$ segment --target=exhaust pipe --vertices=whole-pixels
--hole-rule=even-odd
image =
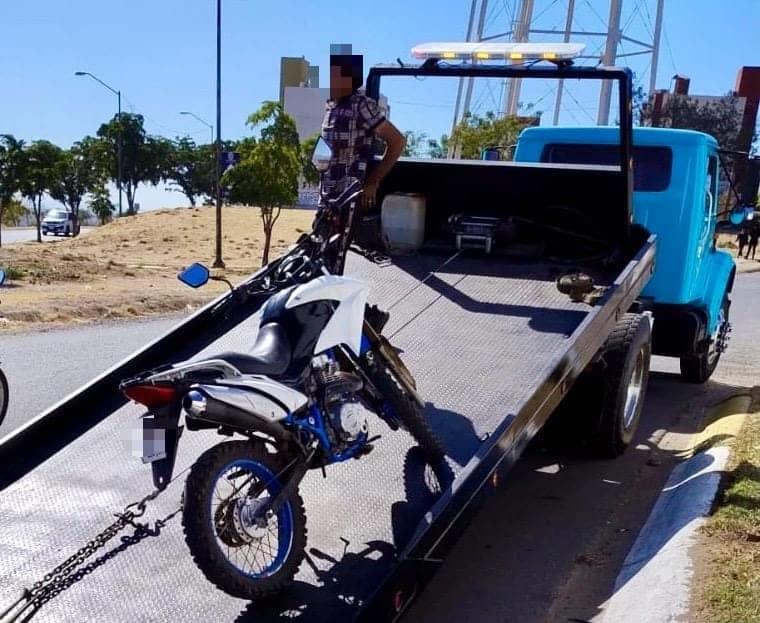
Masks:
[[[215,428],[219,426],[226,426],[243,432],[254,431],[260,431],[278,440],[289,440],[292,436],[281,424],[262,418],[220,401],[208,397],[199,391],[192,390],[184,397],[182,405],[187,413],[187,418],[200,428]],[[189,424],[188,428],[192,428]]]

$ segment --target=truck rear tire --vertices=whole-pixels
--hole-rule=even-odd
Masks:
[[[590,441],[595,453],[611,459],[622,454],[630,443],[638,427],[640,419],[647,387],[651,354],[651,322],[643,315],[628,313],[620,320],[605,343],[603,357],[604,370],[601,381],[601,408],[598,423],[592,433]]]
[[[730,301],[727,295],[722,304],[718,328],[715,336],[713,336],[707,350],[703,353],[695,356],[684,356],[680,358],[680,366],[681,376],[684,381],[697,384],[705,383],[711,376],[717,367],[722,351],[718,343],[724,339],[729,326],[729,317]]]

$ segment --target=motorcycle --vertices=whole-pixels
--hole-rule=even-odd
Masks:
[[[392,431],[403,428],[413,436],[433,469],[445,468],[445,452],[422,412],[424,403],[417,393],[414,379],[367,310],[368,285],[351,278],[329,273],[325,259],[339,242],[340,235],[327,240],[313,233],[306,236],[271,269],[266,269],[258,282],[273,292],[262,308],[258,334],[250,354],[226,352],[205,360],[170,364],[122,382],[121,387],[126,396],[148,407],[149,413],[143,416],[143,461],[153,463],[155,481],[160,488],[170,481],[179,438],[184,428],[178,424],[183,411],[187,430],[215,429],[222,434],[238,433],[246,439],[222,442],[203,453],[192,466],[185,482],[182,521],[186,542],[197,565],[212,584],[236,598],[255,599],[272,596],[289,586],[303,559],[306,542],[306,512],[298,487],[308,471],[368,455],[379,437],[370,436],[368,411],[382,419]],[[178,275],[182,282],[197,288],[214,278],[202,264],[194,264]],[[356,200],[362,189],[353,186],[336,200],[337,206]],[[234,288],[228,296],[246,296]]]

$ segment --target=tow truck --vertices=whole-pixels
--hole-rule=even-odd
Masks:
[[[425,235],[418,253],[377,262],[372,253],[350,254],[346,273],[371,283],[373,300],[392,314],[385,330],[415,376],[428,420],[446,446],[452,478],[438,482],[415,458],[418,451],[406,436],[388,436],[359,464],[333,466],[330,479],[307,478],[301,489],[310,512],[307,557],[290,592],[275,602],[248,603],[225,596],[208,584],[187,553],[177,518],[183,478],[190,464],[214,439],[200,433],[182,441],[172,481],[160,495],[154,492],[141,464],[129,457],[131,425],[139,411],[118,393],[118,381],[153,366],[225,350],[244,350],[254,342],[258,311],[266,297],[223,297],[212,302],[163,336],[0,441],[0,620],[7,623],[33,613],[38,621],[93,620],[272,621],[293,618],[306,621],[396,620],[444,562],[446,552],[492,482],[495,471],[508,469],[583,377],[598,385],[599,405],[562,410],[593,451],[614,457],[624,451],[634,435],[646,393],[653,321],[640,297],[654,270],[656,237],[633,221],[631,72],[623,68],[574,66],[582,47],[574,44],[423,44],[412,49],[418,63],[373,66],[367,78],[367,94],[377,99],[383,80],[458,78],[611,80],[617,84],[620,106],[614,159],[603,165],[562,163],[401,159],[379,188],[378,206],[388,194],[412,193],[426,197]],[[265,272],[287,258],[286,254],[236,287],[253,293]]]

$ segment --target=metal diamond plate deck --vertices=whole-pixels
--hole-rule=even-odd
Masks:
[[[136,542],[119,538],[133,534],[131,527],[90,558],[91,572],[46,604],[33,619],[40,621],[210,621],[349,620],[388,569],[434,500],[423,487],[422,465],[415,461],[412,440],[403,432],[391,432],[373,417],[370,431],[383,434],[373,453],[363,459],[328,468],[326,481],[318,472],[309,473],[302,488],[307,510],[308,557],[291,592],[276,602],[258,606],[228,597],[208,584],[189,558],[178,516],[169,519],[159,533]],[[572,302],[556,291],[553,279],[562,271],[556,268],[458,256],[443,267],[445,257],[423,256],[397,259],[394,265],[382,267],[352,255],[347,272],[372,283],[371,299],[392,312],[386,333],[403,352],[404,359],[417,378],[420,394],[428,400],[426,414],[445,442],[455,471],[468,463],[484,436],[526,401],[569,347],[568,338],[590,308]],[[150,470],[129,454],[129,434],[141,409],[128,404],[8,489],[0,497],[0,607],[4,605],[113,521],[113,513],[152,490]],[[150,506],[144,520],[156,521],[177,510],[185,470],[204,449],[222,440],[214,432],[184,432],[172,485]],[[254,341],[257,319],[252,317],[196,356],[202,357],[220,350],[247,350]]]

